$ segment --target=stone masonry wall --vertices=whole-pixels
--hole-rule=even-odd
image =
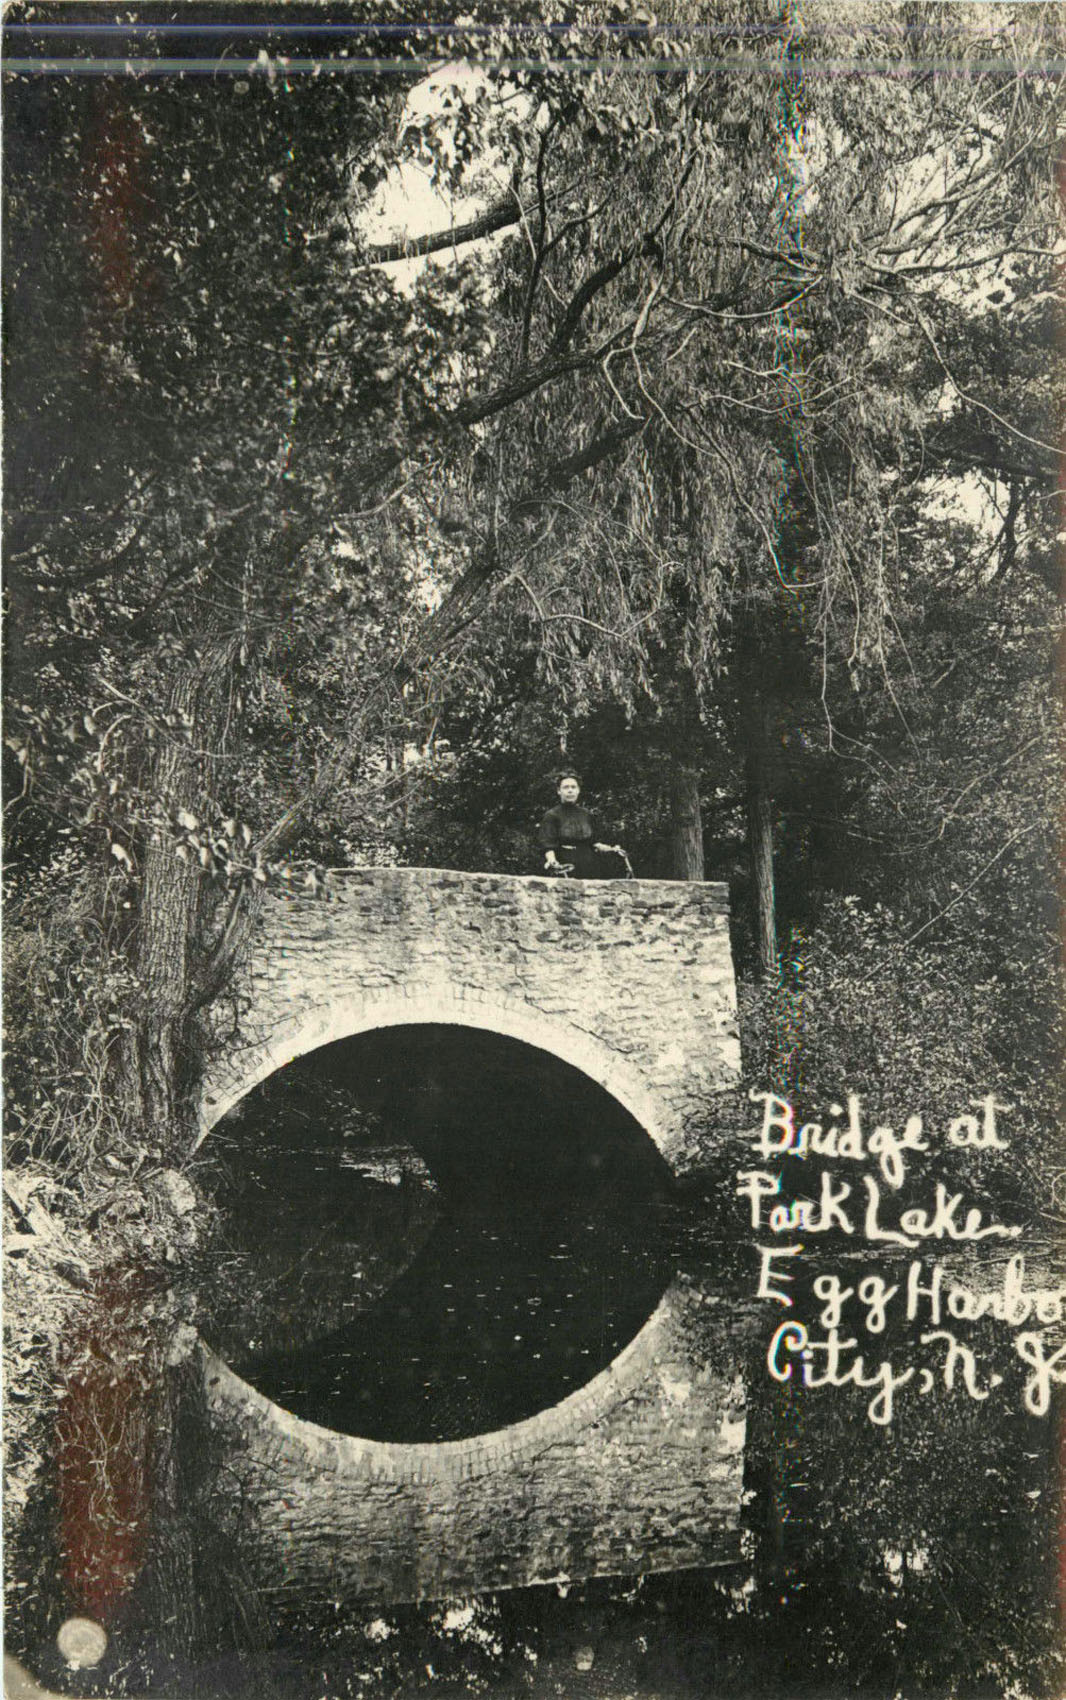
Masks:
[[[623,1575],[735,1561],[740,1551],[738,1527],[745,1429],[743,1387],[724,1370],[720,1348],[708,1362],[707,1330],[721,1338],[724,1320],[711,1296],[674,1286],[644,1329],[612,1366],[556,1408],[496,1433],[450,1443],[392,1446],[334,1434],[282,1412],[206,1354],[207,1394],[221,1433],[231,1436],[225,1474],[245,1511],[247,1563],[264,1595],[288,1603],[364,1602],[378,1606],[600,1575]]]
[[[414,869],[367,869],[335,873],[329,897],[267,897],[258,932],[241,990],[240,1039],[230,1045],[209,1079],[203,1107],[205,1129],[256,1083],[298,1055],[352,1033],[403,1022],[452,1022],[491,1029],[540,1046],[583,1070],[626,1105],[678,1170],[701,1160],[709,1137],[708,1106],[715,1092],[736,1083],[740,1064],[726,888],[720,884],[652,881],[574,881]]]

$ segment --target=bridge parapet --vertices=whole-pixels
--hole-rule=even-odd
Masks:
[[[202,1111],[205,1130],[261,1080],[297,1056],[351,1034],[404,1023],[431,1022],[486,1028],[538,1046],[583,1070],[632,1111],[677,1171],[708,1157],[708,1100],[738,1080],[740,1061],[726,888],[722,884],[654,881],[575,881],[415,868],[339,870],[331,875],[326,895],[267,896],[240,986],[240,1039],[221,1055],[207,1084]]]

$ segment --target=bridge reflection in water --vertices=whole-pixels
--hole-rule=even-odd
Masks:
[[[215,1133],[227,1143],[226,1216],[255,1259],[256,1292],[227,1319],[217,1341],[235,1370],[288,1411],[340,1431],[388,1441],[450,1440],[503,1427],[554,1404],[606,1367],[649,1318],[670,1279],[662,1216],[674,1177],[657,1149],[627,1111],[580,1072],[525,1044],[472,1029],[419,1025],[345,1039],[298,1061],[257,1088]]]

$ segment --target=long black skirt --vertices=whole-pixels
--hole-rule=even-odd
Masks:
[[[575,845],[560,845],[555,852],[557,861],[570,869],[570,878],[604,878],[600,865],[601,859],[593,849],[591,841],[586,841]]]

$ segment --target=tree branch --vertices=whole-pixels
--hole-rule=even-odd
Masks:
[[[585,310],[594,298],[637,257],[657,254],[659,250],[658,237],[675,210],[679,199],[693,168],[693,161],[689,160],[666,207],[654,225],[644,236],[593,272],[575,292],[564,313],[548,351],[549,356],[559,353],[569,345]]]
[[[372,244],[365,251],[366,256],[356,269],[364,270],[377,265],[428,255],[482,239],[500,230],[520,224],[525,212],[520,203],[509,200],[491,207],[474,219],[446,230],[386,243]]]
[[[511,509],[513,515],[537,505],[580,473],[590,469],[607,459],[634,437],[642,433],[648,422],[647,417],[639,416],[607,432],[576,452],[553,463],[546,469],[543,483],[540,489],[516,500]]]
[[[536,171],[536,187],[538,206],[538,227],[533,260],[524,301],[520,347],[520,358],[523,363],[528,359],[534,297],[545,255],[548,223],[547,200],[544,184],[544,169],[548,140],[558,120],[554,115],[546,131],[541,137],[538,152]]]

